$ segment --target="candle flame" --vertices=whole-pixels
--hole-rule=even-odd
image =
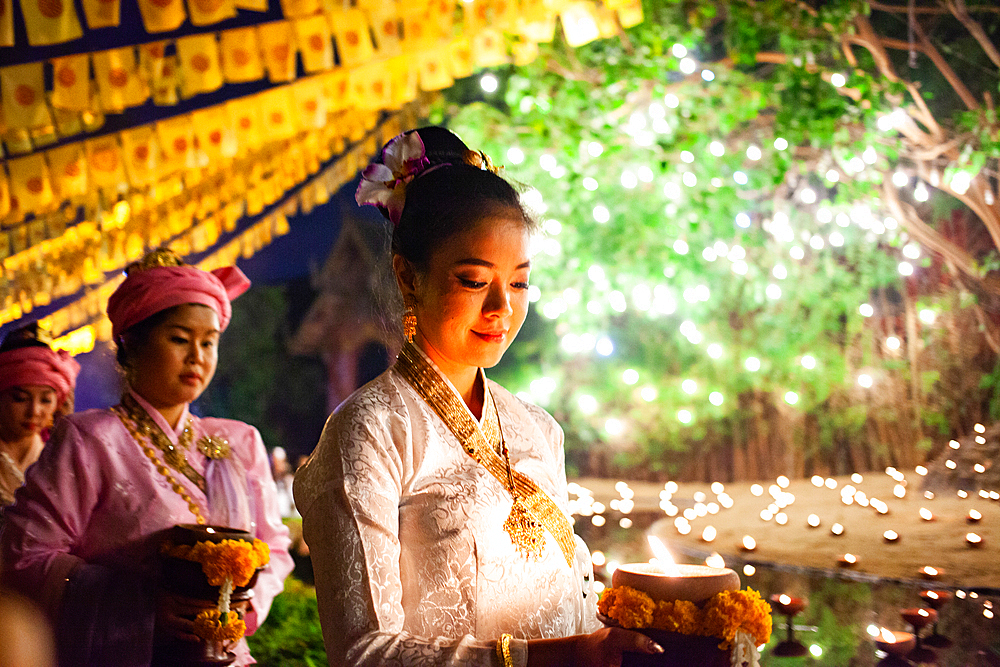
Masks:
[[[746,550],[751,551],[756,548],[756,542],[753,537],[748,535],[743,537],[743,546]]]
[[[779,602],[783,605],[788,605],[791,601],[791,597],[785,594],[782,594],[779,598]]]
[[[982,514],[979,511],[975,510],[970,510],[968,517],[975,520],[979,520],[982,518]]]
[[[937,569],[933,567],[929,566],[925,566],[923,569],[924,573],[930,576],[936,576],[938,573]]]
[[[845,561],[852,564],[857,562],[857,557],[852,554],[848,553],[843,557]]]
[[[921,616],[925,617],[929,617],[929,615],[928,611],[922,608],[918,610],[918,614]]]
[[[976,543],[980,542],[982,538],[976,534],[969,532],[966,537],[967,541],[971,543]]]
[[[939,595],[934,591],[928,591],[926,595],[927,595],[928,598],[935,599],[939,599]]]
[[[676,577],[680,577],[680,572],[675,561],[667,548],[660,539],[652,535],[647,535],[647,541],[657,560],[659,567],[667,576]]]
[[[889,643],[895,643],[896,641],[895,635],[890,631],[885,628],[881,628],[880,634],[882,641]]]

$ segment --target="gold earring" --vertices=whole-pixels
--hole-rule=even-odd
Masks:
[[[415,301],[413,297],[404,297],[404,314],[402,319],[403,331],[404,336],[407,342],[412,342],[414,336],[416,332],[416,326],[417,320],[415,312]]]

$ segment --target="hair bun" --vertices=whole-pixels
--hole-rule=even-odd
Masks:
[[[470,149],[455,133],[445,128],[437,126],[427,126],[412,131],[418,134],[424,145],[427,157],[432,164],[450,162],[455,163],[464,161],[463,157]]]

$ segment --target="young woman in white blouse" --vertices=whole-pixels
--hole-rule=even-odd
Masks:
[[[471,151],[454,135],[441,128],[425,128],[399,136],[384,148],[382,163],[369,166],[357,194],[358,203],[375,203],[393,224],[393,267],[405,306],[404,331],[408,340],[393,367],[351,396],[333,413],[309,462],[297,472],[294,491],[314,566],[321,621],[330,665],[461,666],[619,665],[623,651],[655,653],[663,650],[642,634],[617,628],[599,628],[590,553],[568,524],[562,430],[544,410],[524,402],[486,378],[483,369],[497,364],[525,320],[530,267],[529,242],[534,226],[515,189],[498,175],[485,155]]]

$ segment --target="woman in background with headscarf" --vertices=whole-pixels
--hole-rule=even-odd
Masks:
[[[160,249],[127,269],[127,277],[108,301],[108,311],[127,387],[120,404],[110,409],[82,411],[60,421],[9,512],[0,547],[4,582],[42,605],[54,626],[60,665],[113,665],[125,667],[165,664],[165,647],[178,640],[195,641],[192,619],[206,604],[169,594],[158,585],[158,551],[163,531],[179,524],[212,524],[247,530],[270,546],[270,563],[258,578],[244,620],[250,634],[261,624],[292,566],[287,529],[281,522],[267,454],[258,430],[239,421],[193,417],[188,407],[208,385],[216,368],[218,340],[232,317],[230,301],[248,288],[249,282],[235,266],[208,272],[181,263],[175,254]],[[232,646],[238,665],[253,664],[245,639]]]
[[[65,351],[54,352],[36,322],[9,333],[0,345],[0,509],[13,503],[14,493],[24,482],[24,473],[39,457],[45,442],[43,436],[57,414],[62,415],[72,413],[73,395],[79,364]]]

